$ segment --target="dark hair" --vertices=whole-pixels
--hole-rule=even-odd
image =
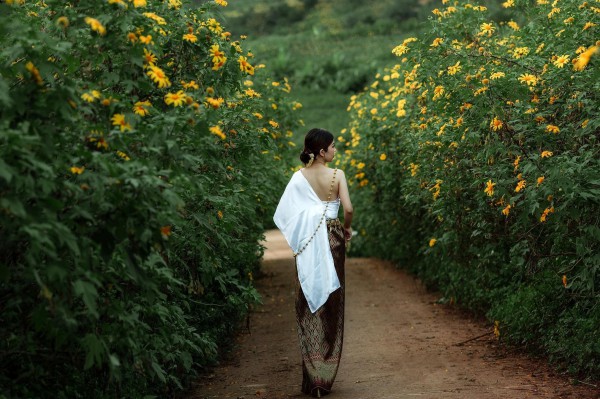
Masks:
[[[334,138],[333,134],[326,130],[318,128],[312,128],[306,135],[304,141],[304,148],[300,155],[300,160],[305,164],[309,163],[310,158],[310,154],[312,154],[316,157],[320,152],[321,149],[327,151],[328,147],[333,142]]]

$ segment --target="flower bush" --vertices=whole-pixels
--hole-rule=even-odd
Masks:
[[[347,175],[351,177],[356,204],[371,204],[357,211],[356,225],[360,233],[354,243],[354,252],[388,257],[413,270],[431,286],[442,291],[445,300],[487,314],[500,338],[547,355],[558,366],[596,378],[600,377],[600,294],[600,223],[599,219],[600,169],[598,154],[600,147],[600,92],[598,28],[600,5],[597,1],[506,0],[503,4],[508,20],[492,21],[485,6],[444,0],[444,6],[433,11],[427,35],[408,38],[392,50],[400,62],[381,71],[371,86],[350,101],[351,124],[340,140],[345,147]]]
[[[262,252],[259,241],[286,180],[277,170],[289,169],[284,160],[291,147],[290,132],[302,122],[293,113],[300,105],[290,99],[288,82],[274,82],[217,20],[215,10],[228,4],[221,0],[194,6],[187,1],[99,0],[80,2],[10,0],[0,4],[0,343],[0,390],[5,397],[141,397],[152,392],[162,397],[184,385],[193,370],[213,363],[224,340],[259,297],[251,283]]]

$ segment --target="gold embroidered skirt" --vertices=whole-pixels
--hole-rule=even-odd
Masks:
[[[303,375],[302,392],[315,395],[319,387],[322,395],[330,392],[338,369],[342,351],[344,322],[345,276],[344,266],[345,262],[345,243],[343,226],[338,219],[327,220],[328,237],[335,267],[341,287],[329,295],[327,302],[313,314],[310,310],[301,288],[296,274],[296,310],[297,328],[301,350]]]

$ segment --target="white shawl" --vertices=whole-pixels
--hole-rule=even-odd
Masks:
[[[310,238],[317,228],[325,210],[325,205],[316,194],[309,183],[301,172],[297,170],[290,180],[280,200],[274,216],[274,222],[283,234],[294,253],[298,252]],[[296,262],[299,281],[311,312],[314,313],[327,301],[329,294],[333,292],[340,287],[331,252],[326,224],[324,219],[313,239],[303,252],[296,257]]]

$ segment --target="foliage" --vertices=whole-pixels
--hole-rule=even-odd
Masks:
[[[258,297],[251,280],[262,251],[259,240],[285,182],[278,170],[288,167],[280,160],[290,149],[289,138],[300,121],[294,112],[300,105],[288,99],[289,83],[272,81],[213,16],[221,0],[193,8],[181,1],[105,0],[66,3],[61,1],[29,2],[14,0],[0,3],[0,379],[0,390],[7,397],[140,397],[152,393],[164,397],[174,389],[181,388],[194,369],[214,363],[221,344]]]
[[[348,156],[344,166],[352,180],[354,203],[370,205],[358,208],[356,222],[360,233],[353,245],[357,253],[389,257],[419,274],[428,284],[443,291],[445,300],[482,312],[498,323],[500,338],[548,355],[558,365],[593,378],[600,378],[600,307],[600,238],[599,201],[600,187],[599,140],[600,136],[598,46],[598,3],[590,2],[506,0],[503,4],[508,21],[493,22],[485,7],[466,2],[449,3],[441,9],[434,9],[427,34],[406,39],[393,50],[400,62],[381,71],[366,91],[353,97],[349,107],[352,122],[341,140]]]

